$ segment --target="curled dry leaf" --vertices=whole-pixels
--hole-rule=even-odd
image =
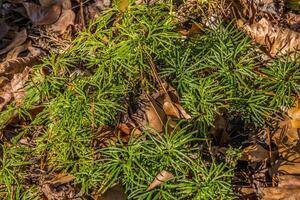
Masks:
[[[266,18],[262,18],[259,22],[254,22],[253,24],[243,23],[243,21],[242,20],[238,20],[238,26],[243,29],[259,44],[264,46],[270,54],[271,56],[275,56],[279,54],[284,54],[290,52],[294,52],[300,48],[300,33],[292,31],[292,30],[280,28],[280,27],[272,25]]]
[[[254,144],[249,146],[244,149],[243,150],[243,155],[241,159],[250,161],[251,162],[257,162],[262,161],[268,158],[269,156],[269,152],[260,145],[258,144]]]
[[[59,32],[57,33],[63,34],[67,29],[70,25],[74,25],[75,17],[75,13],[70,9],[63,9],[60,17],[55,23],[50,26],[50,30],[54,32]]]
[[[57,4],[54,4],[48,7],[44,7],[33,3],[24,2],[23,5],[25,8],[28,16],[34,25],[46,25],[55,23],[59,18],[61,14],[62,10],[61,6]]]
[[[0,55],[4,54],[18,46],[22,44],[26,41],[27,37],[27,33],[26,29],[21,30],[23,31],[17,32],[16,33],[13,39],[9,45],[4,48],[5,49],[0,50]]]
[[[173,178],[174,176],[173,174],[167,171],[164,170],[162,171],[156,176],[154,180],[149,186],[146,190],[147,191],[151,190],[165,182]]]

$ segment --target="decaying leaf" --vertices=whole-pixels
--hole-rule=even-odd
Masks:
[[[243,155],[242,159],[247,160],[251,162],[257,162],[262,161],[268,158],[269,156],[269,152],[264,148],[260,145],[258,144],[254,144],[249,146],[244,149],[243,150]]]
[[[149,186],[146,191],[147,191],[151,190],[165,182],[173,178],[174,176],[173,174],[167,171],[164,170],[162,171],[156,176],[154,180]]]
[[[74,25],[75,17],[75,13],[70,9],[62,9],[62,11],[61,15],[57,21],[53,24],[50,26],[50,30],[54,32],[57,32],[61,34],[65,32],[70,25]]]
[[[253,24],[243,23],[243,21],[242,20],[238,20],[238,26],[243,29],[259,44],[264,46],[267,50],[271,56],[275,56],[279,54],[284,54],[294,52],[300,48],[300,33],[292,31],[292,30],[281,28],[277,26],[272,25],[266,18],[262,18],[259,22],[254,22]]]
[[[52,24],[56,22],[59,18],[61,14],[62,10],[61,6],[57,4],[54,4],[48,7],[44,7],[34,3],[24,2],[23,5],[25,8],[28,16],[34,25],[43,25]]]
[[[26,41],[27,37],[27,33],[26,29],[21,30],[23,31],[17,32],[16,33],[14,37],[14,38],[9,45],[4,48],[5,49],[0,50],[0,55],[7,53],[7,52],[16,47],[22,44]]]

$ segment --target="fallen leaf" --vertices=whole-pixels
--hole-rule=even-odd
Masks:
[[[23,31],[17,32],[16,33],[13,39],[9,45],[4,48],[5,49],[0,50],[0,55],[1,55],[8,52],[9,51],[14,48],[22,44],[26,41],[27,37],[27,33],[26,29],[21,30]]]
[[[247,160],[251,162],[257,162],[262,161],[268,158],[269,158],[269,151],[268,151],[262,147],[262,146],[258,144],[254,144],[249,146],[244,149],[243,150],[243,155],[241,159],[242,160]]]
[[[44,7],[34,3],[24,2],[23,5],[25,8],[28,16],[34,25],[47,25],[55,23],[59,18],[61,14],[62,10],[61,6],[57,4],[54,4],[48,7]]]
[[[270,55],[274,57],[279,54],[283,54],[290,53],[297,51],[300,47],[300,33],[287,29],[272,25],[266,18],[262,18],[261,20],[252,24],[245,23],[241,20],[237,21],[238,26],[246,31],[258,44],[262,45],[266,48]]]
[[[75,13],[70,9],[63,9],[60,17],[55,23],[50,26],[50,30],[54,32],[59,32],[57,33],[63,34],[67,29],[70,25],[74,25],[75,17]]]
[[[27,67],[25,67],[24,71],[21,73],[14,74],[14,75],[11,81],[11,91],[13,95],[14,99],[17,103],[20,103],[23,99],[25,95],[25,92],[24,87],[25,83],[28,79],[31,68]]]
[[[150,96],[147,95],[147,97],[146,101],[144,105],[146,107],[142,108],[144,111],[144,118],[143,120],[139,120],[142,118],[136,118],[139,123],[144,129],[149,129],[147,128],[153,129],[158,132],[162,132],[164,126],[167,121],[167,117],[165,113],[161,107],[159,107],[155,100]]]
[[[154,180],[149,186],[146,190],[147,191],[149,191],[160,185],[165,182],[173,178],[174,176],[173,174],[167,171],[164,170],[162,171],[156,176]]]
[[[52,185],[61,185],[66,184],[73,181],[75,178],[74,176],[62,173],[60,174],[59,174],[53,179],[49,181],[46,182]]]
[[[12,98],[11,87],[10,83],[7,84],[0,89],[0,111],[2,111],[5,106],[10,102]]]
[[[38,63],[40,60],[40,56],[38,55],[34,55],[36,56],[19,57],[15,59],[8,60],[2,63],[0,63],[0,75],[6,74],[4,75],[19,73],[23,71],[26,66],[29,67],[33,66],[33,65]]]
[[[295,163],[290,161],[285,161],[281,162],[279,167],[278,168],[278,173],[285,174],[295,174],[300,175],[300,163],[298,162]]]
[[[288,111],[288,114],[291,118],[291,122],[292,128],[300,128],[300,109],[296,107],[293,108]]]
[[[179,100],[179,96],[177,92],[170,84],[164,83],[161,86],[159,93],[157,95],[156,99],[161,102],[159,99],[162,98],[163,109],[167,115],[176,117],[180,119],[191,119],[191,117],[184,109],[180,104]]]
[[[262,200],[299,200],[300,198],[300,188],[284,188],[274,187],[271,187],[267,188],[262,188],[261,190],[262,196]]]
[[[278,187],[285,188],[300,188],[300,176],[290,175],[281,175],[280,177],[279,175],[279,180]]]

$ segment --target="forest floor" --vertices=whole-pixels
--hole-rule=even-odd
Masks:
[[[300,66],[299,62],[300,36],[300,2],[296,0],[204,0],[168,1],[152,0],[148,1],[114,0],[1,0],[0,7],[0,199],[47,199],[52,200],[75,199],[103,199],[107,200],[138,199],[279,199],[300,200]]]

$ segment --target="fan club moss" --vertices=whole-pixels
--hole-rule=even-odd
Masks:
[[[8,198],[14,193],[16,199],[34,199],[41,194],[33,183],[28,191],[28,183],[24,177],[28,169],[27,165],[32,164],[30,157],[46,162],[47,170],[70,173],[76,177],[73,184],[81,188],[82,195],[94,191],[103,192],[112,185],[119,183],[123,185],[131,199],[230,199],[234,197],[232,190],[231,179],[236,159],[229,159],[234,153],[227,154],[229,161],[218,162],[212,157],[208,163],[203,161],[198,146],[204,144],[199,135],[199,125],[204,132],[214,123],[215,116],[226,113],[233,117],[241,117],[245,123],[258,127],[265,126],[279,109],[291,106],[295,97],[299,92],[299,64],[289,58],[280,58],[267,65],[262,65],[256,48],[244,34],[235,29],[232,24],[220,23],[215,29],[206,29],[194,37],[183,40],[179,33],[175,31],[178,26],[170,15],[170,7],[164,3],[152,5],[131,5],[129,9],[119,13],[116,7],[108,10],[85,31],[79,34],[70,48],[60,55],[52,54],[46,57],[41,65],[35,67],[27,87],[27,95],[23,105],[10,105],[1,115],[1,127],[5,124],[14,112],[26,119],[31,119],[31,123],[20,131],[18,138],[35,133],[33,148],[19,146],[16,138],[13,144],[3,143],[2,148],[3,152],[0,173],[1,195]],[[142,133],[142,138],[132,138],[126,144],[119,141],[114,145],[104,148],[94,147],[92,141],[97,128],[104,126],[116,126],[119,114],[125,111],[124,102],[133,92],[137,94],[142,91],[151,92],[157,87],[147,56],[152,58],[158,70],[160,78],[176,86],[181,98],[182,105],[193,117],[192,121],[179,123],[172,133],[166,132],[159,134]],[[144,192],[158,172],[167,170],[174,174],[175,178],[150,191]],[[32,120],[29,113],[31,107],[42,106],[43,110]],[[48,74],[42,72],[47,68]]]

